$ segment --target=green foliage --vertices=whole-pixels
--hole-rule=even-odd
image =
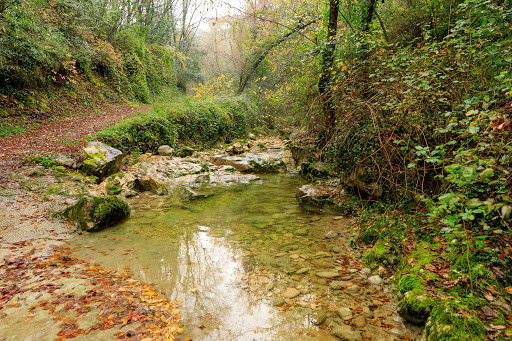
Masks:
[[[46,153],[48,154],[42,155],[35,154],[25,157],[22,161],[22,163],[34,163],[39,164],[44,167],[47,168],[51,168],[57,166],[58,164],[55,160],[55,154],[50,153]]]
[[[177,136],[173,123],[167,118],[154,112],[148,112],[140,115],[134,118],[126,120],[112,127],[97,133],[96,137],[108,145],[126,152],[156,152],[159,146],[166,144],[175,147]]]
[[[420,279],[416,276],[412,274],[406,274],[400,278],[400,280],[398,284],[398,288],[399,292],[404,293],[405,293],[411,290],[422,288],[423,286]]]
[[[80,2],[73,0],[53,0],[47,1],[29,0],[12,3],[0,17],[0,80],[0,99],[9,106],[30,102],[32,89],[43,89],[48,86],[63,87],[74,89],[85,80],[99,87],[106,84],[116,91],[118,96],[147,103],[152,95],[158,95],[163,87],[175,86],[176,81],[174,63],[175,54],[170,47],[146,42],[147,29],[137,26],[115,29],[107,33],[102,25],[110,19],[101,16],[99,7],[107,5],[101,1],[92,0]]]
[[[96,134],[98,138],[107,144],[126,152],[156,152],[159,146],[166,144],[175,148],[178,141],[186,142],[192,142],[201,147],[210,147],[219,141],[228,141],[240,137],[245,137],[249,130],[260,123],[256,106],[244,98],[234,98],[226,99],[221,98],[202,101],[184,101],[157,106],[152,111],[124,121],[117,125]]]

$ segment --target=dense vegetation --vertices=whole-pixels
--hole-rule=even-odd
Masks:
[[[159,146],[164,145],[175,147],[180,145],[191,144],[199,148],[209,148],[218,143],[228,143],[237,138],[245,138],[250,130],[261,126],[258,109],[253,103],[241,97],[235,98],[220,98],[208,100],[185,100],[157,105],[152,111],[124,121],[113,127],[100,132],[95,136],[109,145],[126,152],[156,152]]]

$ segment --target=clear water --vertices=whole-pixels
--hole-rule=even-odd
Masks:
[[[146,196],[131,199],[132,216],[124,223],[97,233],[85,234],[74,239],[70,244],[77,247],[77,256],[105,267],[125,271],[127,266],[140,280],[153,283],[160,293],[172,300],[183,301],[181,313],[184,325],[184,333],[181,338],[190,337],[194,340],[336,340],[327,330],[314,325],[316,304],[336,304],[346,298],[333,295],[324,281],[313,275],[315,271],[326,271],[336,269],[336,254],[329,250],[334,246],[323,236],[331,229],[341,229],[347,220],[334,220],[332,216],[321,216],[301,210],[295,198],[296,191],[302,180],[293,174],[265,175],[260,181],[210,189],[209,196],[193,200],[181,200],[175,196],[160,197]],[[291,286],[295,286],[305,291],[298,299],[302,304],[288,310],[272,305],[279,292]],[[299,268],[311,268],[307,274],[294,274]]]

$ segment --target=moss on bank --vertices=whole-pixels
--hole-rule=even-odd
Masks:
[[[126,152],[156,152],[159,146],[168,145],[175,148],[179,142],[194,144],[201,148],[211,147],[218,142],[228,142],[236,138],[245,137],[250,130],[261,124],[258,109],[253,103],[242,97],[234,98],[220,98],[201,101],[197,100],[183,100],[158,106],[149,112],[124,121],[115,126],[97,133],[96,138],[113,147]]]

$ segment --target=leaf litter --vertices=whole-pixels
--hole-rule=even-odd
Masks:
[[[5,321],[15,308],[27,310],[24,323],[28,322],[37,314],[42,312],[57,325],[58,331],[53,340],[58,341],[76,338],[81,335],[85,335],[97,330],[115,330],[114,339],[147,340],[175,340],[174,336],[182,332],[181,318],[179,314],[180,302],[173,302],[162,296],[149,284],[132,278],[130,273],[107,270],[98,265],[92,265],[73,256],[71,249],[64,247],[55,247],[52,255],[46,257],[37,255],[37,247],[33,247],[32,242],[20,242],[10,247],[12,252],[6,256],[0,266],[0,274],[3,279],[0,283],[0,321]],[[20,255],[19,249],[28,247],[31,250]]]

